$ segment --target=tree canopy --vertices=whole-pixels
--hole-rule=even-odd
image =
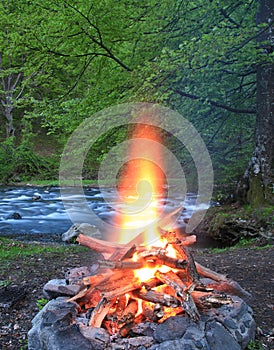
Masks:
[[[256,95],[257,89],[256,68],[264,62],[273,63],[273,52],[265,53],[266,45],[258,45],[258,38],[269,32],[273,22],[273,16],[268,20],[256,21],[260,3],[268,0],[229,1],[219,0],[204,1],[166,0],[132,1],[104,0],[89,2],[82,0],[64,0],[56,2],[52,0],[18,1],[1,1],[0,12],[2,18],[0,51],[1,63],[1,113],[7,124],[6,136],[18,136],[24,125],[23,120],[29,120],[31,124],[44,128],[64,144],[69,134],[85,119],[104,108],[123,102],[138,101],[156,102],[177,110],[194,124],[204,139],[211,154],[218,183],[237,182],[242,175],[252,152],[257,104]],[[108,138],[101,143],[100,157],[93,156],[95,163],[109,149]],[[175,154],[183,159],[183,152],[177,144],[171,142]],[[118,143],[121,139],[123,133],[116,133]]]

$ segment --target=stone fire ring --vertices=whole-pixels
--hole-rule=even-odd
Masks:
[[[195,323],[185,316],[174,316],[169,318],[161,324],[147,322],[141,323],[132,329],[133,334],[132,338],[120,338],[110,335],[105,329],[88,327],[88,318],[77,317],[77,304],[73,302],[66,302],[66,297],[61,297],[51,300],[35,317],[32,322],[33,326],[29,332],[28,337],[29,341],[28,346],[29,350],[97,350],[116,350],[120,349],[147,350],[220,350],[224,349],[235,350],[245,349],[250,341],[254,340],[256,327],[251,308],[240,298],[236,296],[231,296],[233,303],[201,312],[201,318],[199,322]]]

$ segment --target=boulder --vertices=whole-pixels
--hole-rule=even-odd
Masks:
[[[69,285],[66,283],[66,279],[52,279],[46,283],[43,289],[43,294],[44,294],[46,298],[51,299],[61,296],[73,296],[77,294],[80,291],[81,287],[80,285]]]
[[[83,336],[75,321],[76,317],[77,303],[66,302],[66,298],[59,298],[49,302],[35,317],[32,322],[33,327],[31,329],[28,334],[28,350],[40,350],[42,349],[55,350],[67,349],[65,350],[96,350],[98,347],[95,341],[92,342],[84,336]]]
[[[62,241],[67,242],[72,242],[81,234],[95,238],[100,238],[102,237],[101,233],[97,227],[93,225],[86,223],[77,223],[73,225],[72,225],[69,230],[62,234]]]
[[[7,219],[13,219],[18,220],[22,219],[22,217],[20,213],[16,212],[13,213],[7,216]]]

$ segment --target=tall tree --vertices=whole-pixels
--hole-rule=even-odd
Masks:
[[[274,204],[273,170],[274,168],[274,111],[273,107],[274,103],[274,72],[273,54],[273,45],[274,41],[273,28],[273,15],[274,9],[273,4],[273,0],[260,0],[257,16],[257,24],[264,29],[258,37],[258,41],[259,53],[261,57],[260,62],[257,67],[257,109],[255,133],[254,148],[253,154],[250,160],[246,171],[244,175],[244,182],[241,186],[248,202],[257,206],[262,205],[265,201]]]
[[[14,110],[17,102],[23,94],[24,88],[24,83],[23,85],[24,77],[23,68],[26,60],[25,51],[20,40],[20,34],[18,30],[15,26],[15,22],[19,25],[15,7],[8,2],[2,1],[0,5],[1,27],[0,56],[0,74],[1,79],[0,96],[0,110],[3,117],[6,122],[6,137],[14,136],[15,131],[14,120]]]

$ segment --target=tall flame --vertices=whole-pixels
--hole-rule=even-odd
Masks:
[[[165,178],[163,169],[164,165],[161,153],[161,136],[159,130],[153,126],[146,124],[143,119],[141,123],[135,124],[135,128],[131,131],[131,141],[129,151],[129,156],[130,160],[124,165],[118,189],[121,201],[124,203],[125,211],[120,213],[118,217],[119,224],[122,229],[126,229],[127,235],[120,234],[119,243],[126,243],[133,239],[128,233],[131,229],[136,231],[139,227],[147,226],[145,232],[145,236],[143,244],[147,244],[158,237],[157,231],[153,228],[153,224],[159,216],[160,206],[160,201],[163,197],[164,191],[164,182]]]
[[[165,248],[167,253],[171,257],[176,257],[176,252],[173,247],[167,244],[166,240],[161,239],[157,225],[160,214],[161,206],[164,195],[165,176],[164,175],[164,165],[162,157],[162,140],[159,130],[153,126],[143,123],[138,123],[132,132],[130,140],[136,140],[130,144],[129,151],[130,160],[123,169],[122,176],[118,189],[120,198],[125,205],[126,210],[119,213],[118,220],[121,231],[119,239],[119,243],[127,243],[135,237],[130,235],[135,234],[139,227],[143,227],[143,240],[142,244],[146,246],[152,245],[158,247]],[[172,269],[167,266],[159,266],[157,265],[153,267],[149,266],[134,270],[135,276],[142,282],[154,277],[156,271],[166,272]],[[139,259],[135,253],[132,260]],[[123,232],[127,232],[126,236]]]

